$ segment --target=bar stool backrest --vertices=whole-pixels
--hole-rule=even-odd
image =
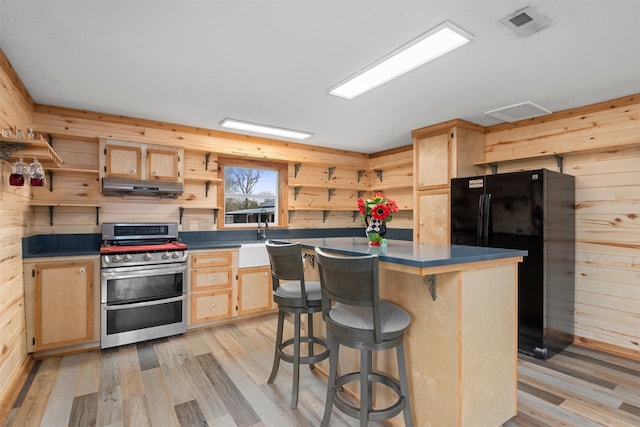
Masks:
[[[382,342],[380,314],[378,255],[356,256],[346,256],[329,254],[316,247],[316,252],[319,269],[322,294],[322,310],[323,318],[326,322],[333,302],[354,306],[371,308],[373,319],[373,334],[376,342]]]
[[[270,261],[272,277],[272,285],[275,292],[280,285],[280,280],[287,281],[300,281],[301,293],[304,304],[306,304],[307,298],[305,285],[303,264],[301,247],[300,243],[289,244],[285,243],[274,243],[271,239],[265,242]]]

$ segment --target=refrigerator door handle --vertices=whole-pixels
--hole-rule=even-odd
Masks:
[[[477,235],[477,243],[476,241],[477,246],[484,246],[483,240],[484,220],[484,201],[485,195],[481,194],[479,198],[478,205],[478,212]]]
[[[491,221],[491,194],[484,194],[483,211],[484,220],[483,229],[483,246],[489,246],[490,244],[489,237],[490,239],[490,231],[489,229]]]

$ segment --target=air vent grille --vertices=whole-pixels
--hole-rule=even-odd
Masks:
[[[551,111],[530,101],[523,102],[504,107],[499,108],[485,112],[486,115],[508,122],[514,122],[540,116],[548,114],[551,114]]]
[[[527,37],[544,29],[550,27],[550,20],[545,16],[541,14],[531,7],[527,7],[519,10],[502,19],[501,21],[505,26],[513,31],[521,37]]]

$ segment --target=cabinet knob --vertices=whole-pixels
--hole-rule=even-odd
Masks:
[[[210,261],[211,263],[215,263],[216,262],[216,258],[211,258]]]
[[[130,171],[131,174],[134,174],[138,171],[134,168],[132,168]]]
[[[210,277],[210,282],[215,282],[215,277],[213,276]]]
[[[87,270],[83,267],[81,267],[78,272],[81,274],[84,274],[86,271]]]
[[[158,170],[154,170],[153,169],[152,174],[156,176],[160,174],[159,173]]]
[[[418,181],[418,185],[421,186],[423,185],[422,181]]]
[[[419,221],[419,225],[422,226],[424,225],[424,222],[423,221]]]
[[[210,307],[210,309],[215,309],[216,305],[215,307],[215,304],[211,304]]]
[[[265,279],[266,278],[268,277],[268,273],[265,272],[264,275]]]

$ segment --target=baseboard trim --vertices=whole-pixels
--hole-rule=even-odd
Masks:
[[[591,349],[600,351],[614,355],[620,356],[635,361],[640,361],[640,351],[623,347],[616,345],[603,342],[584,337],[574,336],[574,344]]]
[[[20,366],[13,379],[4,396],[0,397],[0,420],[2,420],[1,424],[3,425],[9,414],[12,408],[14,403],[18,397],[31,370],[35,362],[32,356],[28,355]]]

